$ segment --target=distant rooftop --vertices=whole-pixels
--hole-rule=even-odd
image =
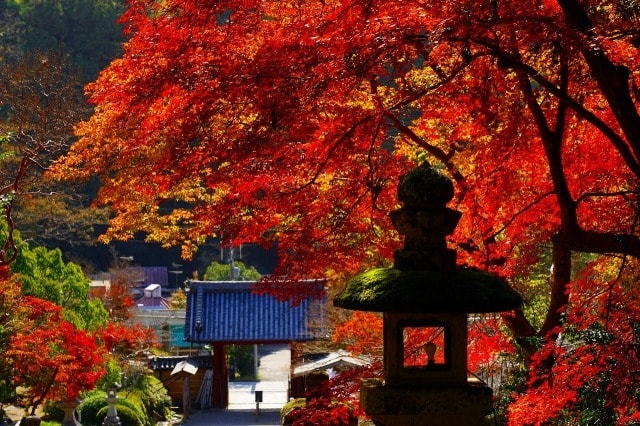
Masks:
[[[140,309],[170,309],[171,305],[169,301],[162,297],[161,288],[160,284],[151,284],[144,288],[144,296],[136,300],[137,307]]]
[[[340,370],[348,368],[363,366],[370,364],[370,360],[363,357],[354,357],[349,353],[339,349],[338,351],[330,353],[323,357],[314,361],[308,362],[295,367],[293,373],[295,375],[304,375],[316,370],[322,370],[333,369]]]
[[[198,367],[205,368],[212,368],[212,358],[209,356],[198,356],[194,357],[184,356],[167,356],[165,357],[149,357],[149,368],[155,371],[160,370],[174,370],[177,365],[181,362],[188,361]]]

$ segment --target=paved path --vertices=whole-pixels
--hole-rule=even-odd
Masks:
[[[262,402],[259,406],[264,409],[274,409],[278,410],[287,402],[288,396],[288,383],[279,381],[259,382],[231,382],[229,385],[229,409],[233,410],[244,409],[251,409],[255,408],[255,391],[262,391]]]
[[[182,423],[185,426],[196,426],[219,425],[231,426],[234,425],[269,426],[280,425],[279,410],[266,410],[262,411],[257,416],[255,409],[251,410],[220,410],[213,409],[204,411],[194,411],[187,421]]]
[[[229,382],[229,406],[228,410],[214,409],[199,411],[195,410],[183,424],[187,426],[228,425],[240,425],[263,426],[280,425],[279,410],[287,402],[290,361],[290,349],[288,345],[264,345],[259,348],[259,382]],[[255,390],[263,392],[263,402],[259,404],[260,414],[256,412]]]
[[[279,345],[261,345],[258,350],[259,366],[258,368],[260,381],[288,381],[289,379],[291,354],[289,345],[285,344]]]

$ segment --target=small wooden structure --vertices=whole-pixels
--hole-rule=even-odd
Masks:
[[[306,386],[306,379],[308,375],[319,371],[327,373],[331,372],[337,375],[343,371],[364,366],[370,364],[370,360],[363,357],[355,357],[343,350],[339,350],[324,355],[314,360],[303,363],[294,367],[291,381],[290,392],[290,397],[295,398],[303,398],[307,395],[305,394]]]
[[[162,381],[169,394],[173,401],[179,402],[183,409],[183,413],[188,413],[191,409],[194,399],[198,397],[202,384],[206,380],[207,374],[212,368],[212,358],[209,356],[199,356],[195,357],[183,356],[171,356],[167,357],[150,357],[148,366],[153,372],[156,377]]]

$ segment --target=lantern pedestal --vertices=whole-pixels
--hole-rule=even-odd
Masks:
[[[403,387],[386,385],[379,379],[365,379],[361,381],[360,402],[363,409],[377,426],[457,426],[462,425],[469,426],[484,425],[486,416],[492,413],[492,390],[476,379],[470,379],[466,386]]]
[[[58,403],[58,407],[64,411],[64,417],[62,423],[63,426],[82,426],[76,419],[74,415],[75,410],[79,402],[73,401],[67,401]]]

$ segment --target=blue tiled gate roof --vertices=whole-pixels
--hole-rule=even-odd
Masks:
[[[218,282],[190,281],[187,303],[185,326],[185,341],[197,343],[213,342],[240,343],[283,342],[312,340],[321,338],[326,334],[325,300],[305,300],[297,306],[285,301],[280,301],[269,295],[252,293],[253,282]]]

